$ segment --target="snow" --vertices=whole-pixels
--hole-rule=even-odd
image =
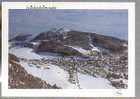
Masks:
[[[115,88],[111,86],[109,81],[106,79],[98,77],[98,78],[93,77],[88,75],[83,75],[85,74],[78,73],[78,74],[80,85],[81,88],[92,89],[113,89]]]
[[[39,68],[35,67],[37,66],[33,66],[31,67],[27,65],[29,64],[21,62],[22,66],[26,69],[26,71],[34,76],[41,78],[41,79],[46,81],[48,83],[52,85],[56,84],[58,86],[64,89],[78,89],[78,86],[75,84],[73,84],[68,81],[69,77],[69,75],[67,71],[65,71],[59,67],[55,65],[49,64],[48,65],[49,69]],[[85,89],[105,89],[109,88],[112,89],[115,88],[111,86],[108,80],[107,80],[103,78],[95,78],[91,76],[79,73],[78,72],[78,77],[80,85],[80,88]]]
[[[95,51],[100,52],[99,48],[94,46],[93,44],[90,44],[91,48],[92,46],[92,51]]]
[[[52,59],[61,57],[60,54],[53,53],[47,52],[42,52],[38,53],[38,54],[33,51],[33,49],[25,47],[14,47],[10,48],[10,53],[11,53],[17,56],[18,57],[28,59],[42,59],[40,58]]]
[[[71,47],[76,50],[85,55],[91,54],[90,53],[90,51],[88,50],[86,50],[78,46],[68,46]]]
[[[91,42],[92,42],[91,36],[88,36],[90,43],[89,45],[92,47],[92,51],[95,51],[100,52],[99,48],[94,46]]]
[[[86,50],[78,46],[68,46],[71,47],[84,55],[89,55],[90,53],[90,51],[95,51],[100,52],[100,50],[96,47],[92,45],[93,49],[92,47],[92,50]],[[67,46],[66,44],[65,46]]]
[[[34,76],[41,78],[42,80],[46,80],[46,82],[52,85],[56,84],[58,86],[66,89],[71,88],[77,88],[77,86],[73,84],[72,85],[69,81],[68,83],[68,76],[69,76],[67,72],[57,66],[53,65],[48,65],[49,69],[38,68],[34,67],[29,67],[27,63],[21,63],[27,71],[29,73],[33,75]]]
[[[32,44],[37,46],[38,44],[39,46],[40,42],[31,42]]]
[[[33,53],[33,49],[25,47],[14,47],[9,50],[10,52],[11,53],[17,56],[17,57],[29,59],[39,59],[42,57],[40,56],[34,52]]]

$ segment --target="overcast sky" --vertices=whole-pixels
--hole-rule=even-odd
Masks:
[[[122,38],[127,39],[128,29],[128,14],[127,10],[45,10],[21,9],[15,9],[9,11],[9,32],[12,36],[18,33],[38,33],[42,32],[47,31],[53,28],[60,28],[64,26],[67,28],[75,30],[83,31],[94,32],[107,35],[118,37]]]

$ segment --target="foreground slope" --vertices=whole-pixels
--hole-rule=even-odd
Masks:
[[[56,86],[52,86],[45,81],[40,79],[40,78],[34,76],[28,73],[21,65],[20,63],[19,65],[19,61],[18,59],[15,55],[9,54],[9,74],[8,72],[9,78],[8,80],[9,84],[9,88],[15,88],[22,89],[22,88],[26,89],[24,88],[29,89],[33,89],[31,88],[36,89],[44,88],[51,89],[54,88],[52,89],[56,89],[60,88]]]

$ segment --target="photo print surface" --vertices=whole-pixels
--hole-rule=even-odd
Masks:
[[[75,96],[80,95],[79,93],[83,91],[90,92],[98,90],[107,91],[119,96],[128,94],[131,88],[133,89],[132,81],[134,75],[130,76],[134,69],[134,65],[132,64],[130,67],[130,63],[133,63],[133,56],[132,57],[132,62],[130,62],[130,53],[132,55],[134,54],[130,52],[130,47],[134,46],[132,39],[130,44],[130,29],[133,36],[134,32],[130,28],[130,19],[130,13],[129,9],[121,9],[117,8],[113,9],[78,9],[75,8],[71,9],[31,9],[9,8],[7,11],[8,18],[6,22],[7,22],[8,26],[7,37],[7,52],[6,54],[8,59],[7,64],[8,65],[6,69],[8,73],[7,76],[7,90],[11,91],[15,89],[21,90],[25,90],[29,89],[33,91],[42,89],[45,91],[53,90],[58,91],[64,90],[69,92],[70,90],[75,91],[79,91]],[[131,74],[129,69],[133,68]]]

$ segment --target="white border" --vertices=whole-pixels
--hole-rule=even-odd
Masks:
[[[19,97],[25,96],[32,97],[36,96],[43,97],[47,96],[48,97],[135,97],[135,3],[128,3],[110,2],[2,2],[2,80],[2,96],[21,96]],[[56,9],[128,9],[128,47],[128,63],[129,67],[128,74],[128,89],[80,89],[82,90],[76,89],[31,89],[8,89],[8,9],[26,9],[26,7],[31,5],[32,4],[33,4],[37,6],[40,5],[45,5],[49,7],[56,7]]]

